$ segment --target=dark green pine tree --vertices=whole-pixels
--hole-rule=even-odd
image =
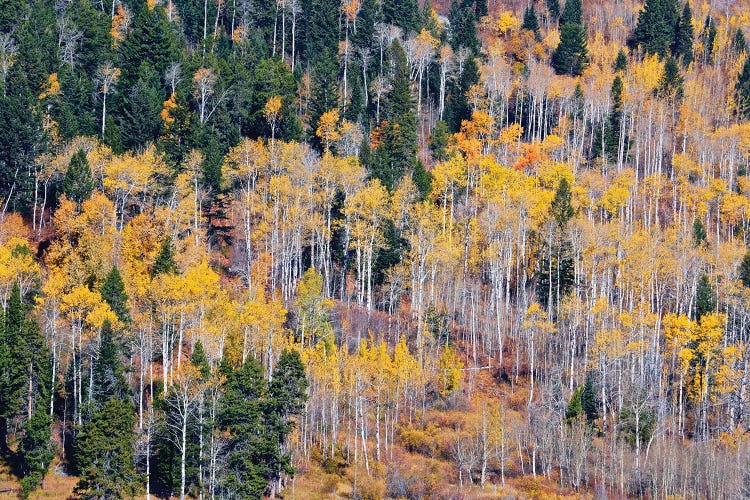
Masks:
[[[448,154],[447,150],[449,145],[450,137],[450,132],[447,123],[440,119],[434,126],[429,142],[429,148],[432,154],[432,157],[437,161],[443,161],[448,158]]]
[[[207,357],[201,341],[199,340],[195,342],[191,356],[191,364],[196,368],[197,368],[202,380],[208,380],[211,374],[211,368]]]
[[[560,6],[558,0],[546,0],[546,7],[552,22],[556,22],[560,16]]]
[[[384,22],[401,27],[406,35],[418,31],[420,27],[420,17],[419,6],[416,0],[383,0],[381,5],[383,18]]]
[[[584,25],[581,0],[567,0],[564,7],[560,20],[560,25],[571,24]]]
[[[557,74],[566,74],[572,76],[580,76],[589,64],[589,59],[586,38],[586,30],[584,26],[580,24],[562,24],[560,30],[560,41],[551,58],[551,63]]]
[[[416,166],[417,160],[416,155],[417,151],[416,116],[414,108],[414,101],[411,94],[411,84],[406,56],[398,40],[394,40],[389,50],[389,56],[393,70],[391,81],[391,88],[386,97],[385,123],[383,127],[383,138],[375,153],[375,157],[371,163],[372,174],[379,179],[388,190],[392,189],[403,176],[411,171]]]
[[[566,411],[565,417],[568,424],[571,424],[577,420],[583,413],[582,401],[582,397],[583,387],[577,387],[573,392],[569,401]]]
[[[739,268],[739,277],[741,282],[744,287],[750,288],[750,252],[745,254]]]
[[[692,23],[692,13],[690,7],[689,2],[686,2],[676,28],[675,33],[675,38],[672,47],[672,52],[673,56],[682,62],[683,66],[687,67],[694,61],[693,48],[694,31]]]
[[[89,199],[94,189],[94,180],[85,151],[81,149],[72,156],[61,185],[61,191],[69,200],[73,201],[80,206],[83,201]]]
[[[747,43],[746,38],[741,28],[737,28],[734,36],[732,42],[732,48],[735,52],[735,53],[739,55],[743,52],[747,51]]]
[[[488,15],[488,4],[487,0],[475,0],[475,10],[476,18],[479,19]]]
[[[607,162],[615,161],[618,157],[620,145],[620,136],[622,131],[623,113],[623,93],[624,87],[622,79],[618,74],[613,81],[610,92],[611,104],[609,115],[603,133],[597,131],[597,153],[601,155]]]
[[[560,180],[550,207],[550,213],[560,228],[565,228],[570,220],[574,217],[575,211],[571,203],[572,196],[569,182],[564,176]]]
[[[625,72],[627,69],[627,57],[624,50],[621,48],[618,52],[613,68],[615,72]]]
[[[599,409],[599,403],[596,389],[594,386],[592,375],[588,372],[581,395],[581,407],[586,416],[587,423],[594,423],[595,420],[599,418],[598,407]]]
[[[121,87],[120,95],[122,102],[119,107],[121,113],[111,113],[117,117],[117,129],[110,131],[111,134],[120,133],[116,138],[116,143],[110,144],[114,149],[118,150],[123,148],[128,150],[142,148],[147,144],[158,139],[163,126],[163,122],[160,115],[164,102],[167,98],[162,90],[159,75],[149,64],[143,63],[139,65],[140,70],[138,79],[132,87]]]
[[[717,304],[714,291],[707,275],[703,274],[699,280],[696,289],[695,305],[693,313],[693,319],[697,321],[701,319],[705,315],[715,312]]]
[[[536,41],[541,41],[541,33],[537,16],[533,3],[526,8],[524,12],[523,23],[521,28],[532,32],[534,35]]]
[[[735,86],[736,97],[738,114],[746,119],[750,119],[750,55],[745,57],[746,58],[741,71],[738,76],[737,82]]]
[[[152,279],[160,274],[179,274],[179,269],[175,261],[174,256],[175,249],[171,237],[167,237],[161,246],[160,251],[152,267],[151,272]]]
[[[100,292],[103,300],[107,303],[121,322],[126,323],[130,322],[130,314],[127,302],[128,297],[125,291],[125,286],[120,273],[117,267],[113,266],[111,270],[107,275],[101,286]]]
[[[356,31],[350,35],[350,40],[355,47],[362,48],[370,47],[373,41],[374,28],[379,19],[378,1],[374,0],[363,0],[360,8],[357,14],[356,25]],[[425,2],[426,6],[430,2]]]
[[[679,19],[677,0],[646,0],[643,10],[639,14],[637,24],[628,42],[629,47],[634,51],[640,47],[645,53],[658,54],[663,57],[670,53],[670,49],[675,39],[675,33]]]
[[[696,217],[693,223],[692,230],[693,246],[697,247],[706,243],[707,234],[706,229],[701,219]]]
[[[53,444],[51,438],[52,419],[47,412],[45,405],[38,405],[31,418],[24,425],[24,434],[19,447],[19,451],[22,458],[22,468],[23,478],[21,479],[22,493],[22,498],[28,498],[28,494],[40,485],[54,456]]]
[[[475,14],[470,5],[465,5],[458,0],[452,0],[448,16],[450,28],[448,40],[454,51],[458,51],[462,46],[470,50],[477,56],[479,49],[479,43],[477,35]]]
[[[715,47],[715,43],[717,34],[717,29],[713,18],[710,14],[706,19],[702,30],[700,36],[703,43],[703,53],[702,57],[704,63],[710,63],[712,59]]]
[[[31,354],[24,349],[26,329],[25,309],[17,282],[13,287],[5,310],[0,322],[0,451],[8,451],[7,444],[7,436],[9,429],[9,422],[24,410],[24,394],[29,382],[27,360]]]
[[[129,402],[111,398],[93,416],[90,422],[86,423],[80,431],[76,441],[75,459],[80,478],[73,492],[82,499],[90,500],[106,498],[132,498],[139,489],[141,481],[135,470],[134,454],[135,450],[135,434],[133,430],[135,422],[134,409]]]
[[[677,101],[681,100],[684,94],[684,77],[681,75],[679,67],[674,57],[668,56],[665,63],[664,68],[657,87],[654,91],[655,96],[672,101]]]
[[[275,472],[289,465],[281,455],[276,437],[269,432],[265,412],[267,389],[260,365],[255,358],[249,357],[241,367],[236,369],[224,366],[225,378],[218,416],[219,426],[228,436],[227,440],[225,473],[221,479],[221,487],[227,494],[237,498],[261,498],[269,481],[275,477]]]
[[[93,381],[93,390],[92,399],[97,409],[101,408],[105,402],[112,398],[119,400],[127,400],[130,395],[130,390],[124,374],[125,369],[121,359],[122,347],[115,342],[114,333],[111,323],[107,319],[102,326],[98,354],[92,369]]]
[[[464,61],[462,70],[457,80],[448,88],[448,96],[446,106],[446,121],[450,131],[454,133],[459,131],[463,121],[471,119],[472,110],[469,102],[468,93],[472,86],[479,82],[479,69],[475,58],[469,57]]]

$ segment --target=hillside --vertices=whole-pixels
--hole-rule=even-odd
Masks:
[[[111,0],[0,0],[0,496],[38,498],[672,498],[741,498],[750,496],[750,398],[750,56],[750,2],[742,0],[699,4],[674,0],[631,1],[343,0]]]

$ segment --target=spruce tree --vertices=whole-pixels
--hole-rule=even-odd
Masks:
[[[109,320],[105,320],[101,330],[101,336],[97,356],[92,369],[93,379],[92,383],[93,389],[92,399],[98,410],[110,398],[121,400],[127,400],[130,394],[130,389],[124,375],[125,369],[121,360],[121,347],[116,344],[113,329]]]
[[[541,33],[537,16],[533,3],[526,8],[524,12],[523,23],[521,28],[532,32],[534,35],[536,41],[541,41]]]
[[[590,372],[586,377],[585,383],[581,395],[581,407],[586,416],[587,422],[591,424],[599,417],[598,409],[599,405],[598,397]]]
[[[51,462],[54,457],[53,444],[51,438],[51,432],[52,420],[44,406],[39,405],[33,413],[31,418],[24,425],[24,434],[19,446],[19,451],[22,458],[22,477],[21,482],[23,498],[28,498],[28,494],[39,486],[42,482]]]
[[[580,76],[589,64],[589,59],[586,38],[586,29],[582,24],[572,23],[561,24],[560,33],[560,42],[551,57],[551,63],[557,74],[566,74],[572,76]],[[569,18],[575,18],[575,14],[570,14]]]
[[[546,6],[550,17],[553,22],[557,21],[560,15],[560,6],[558,0],[546,0]]]
[[[560,20],[560,25],[571,24],[584,25],[581,0],[567,0],[564,7]]]
[[[61,189],[62,193],[70,200],[79,205],[84,201],[89,199],[94,189],[94,180],[85,151],[79,149],[72,157],[62,182]]]
[[[479,48],[479,43],[477,35],[475,14],[470,5],[468,6],[463,5],[459,0],[452,0],[448,15],[450,29],[449,34],[449,42],[453,50],[457,51],[462,47],[469,49],[474,55],[478,54]]]
[[[139,488],[140,480],[136,472],[134,459],[135,445],[135,434],[133,430],[135,422],[134,409],[129,402],[111,398],[103,405],[102,409],[94,414],[90,422],[86,423],[77,435],[75,457],[80,479],[73,491],[82,499],[120,498],[133,497]]]
[[[191,363],[199,372],[202,380],[208,380],[211,373],[211,368],[203,346],[202,342],[199,340],[195,342],[191,356]]]
[[[737,82],[735,86],[737,108],[739,115],[747,119],[750,119],[750,55],[746,56],[744,64],[741,71],[738,76]]]
[[[747,43],[746,38],[741,28],[737,28],[734,36],[732,42],[732,47],[736,54],[740,54],[743,52],[747,51]]]
[[[711,284],[707,275],[703,274],[700,278],[697,285],[696,292],[695,306],[693,316],[694,320],[698,321],[705,315],[715,312],[717,303],[715,295]]]
[[[419,6],[416,0],[382,0],[382,13],[384,22],[403,28],[405,35],[418,31],[420,26],[420,19]]]
[[[692,23],[692,13],[688,2],[686,2],[676,28],[675,33],[675,37],[672,48],[672,52],[673,56],[682,62],[683,66],[687,67],[692,63],[694,58],[693,53],[693,45],[694,31]]]
[[[707,233],[704,225],[700,218],[695,217],[692,228],[693,242],[693,246],[696,247],[706,243]]]
[[[618,52],[613,68],[615,72],[625,72],[627,68],[627,57],[624,50],[621,48]]]
[[[128,297],[125,291],[125,286],[118,268],[114,266],[107,275],[101,287],[100,291],[102,298],[110,307],[120,321],[124,323],[130,322],[130,315],[127,303]]]
[[[10,420],[23,411],[24,393],[28,383],[28,369],[27,360],[32,353],[25,351],[24,346],[26,341],[25,334],[26,319],[24,307],[18,284],[14,283],[6,308],[0,322],[0,451],[7,451],[7,437]]]
[[[744,287],[750,288],[750,252],[747,252],[744,257],[739,267],[739,277],[741,282]]]
[[[702,30],[700,36],[703,43],[703,63],[710,63],[712,59],[715,47],[715,43],[717,34],[717,29],[713,18],[710,14],[706,19]]]
[[[569,183],[564,176],[560,180],[550,207],[550,212],[553,218],[557,223],[560,228],[564,228],[570,220],[575,214],[574,208],[572,207],[571,200],[572,197]]]
[[[573,392],[567,406],[565,416],[567,424],[571,424],[577,420],[581,416],[583,412],[582,401],[582,397],[583,387],[577,387]]]
[[[469,101],[468,94],[472,86],[478,83],[480,75],[478,66],[475,58],[469,57],[464,62],[462,70],[457,80],[450,86],[446,106],[446,120],[450,131],[454,133],[459,131],[463,121],[471,119],[472,110]]]
[[[155,277],[160,274],[179,274],[179,269],[174,259],[174,255],[175,249],[171,237],[167,237],[163,243],[151,270],[151,276]]]
[[[662,74],[660,77],[657,88],[654,90],[654,94],[658,97],[672,101],[677,101],[681,100],[684,94],[684,77],[681,75],[679,67],[674,57],[668,56],[666,60]]]
[[[601,132],[597,132],[597,151],[606,161],[611,162],[618,158],[623,117],[623,95],[624,87],[622,78],[619,75],[614,78],[610,92],[611,104],[610,111],[602,137]]]
[[[645,53],[658,54],[663,57],[670,53],[670,49],[674,41],[679,18],[679,12],[676,0],[646,0],[643,10],[639,14],[637,24],[628,42],[629,47],[634,50],[640,47]]]

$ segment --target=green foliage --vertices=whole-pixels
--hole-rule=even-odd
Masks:
[[[475,14],[470,5],[465,5],[457,0],[452,0],[448,16],[450,28],[449,38],[449,42],[454,51],[460,50],[458,48],[464,47],[472,51],[472,53],[477,54],[479,49],[479,44],[475,22]]]
[[[131,403],[112,398],[103,405],[102,409],[94,414],[90,422],[84,425],[77,436],[75,459],[81,477],[74,491],[82,499],[118,498],[131,497],[140,489],[140,479],[136,472],[134,463],[135,437],[133,429],[136,420]]]
[[[569,424],[573,422],[579,418],[583,413],[582,399],[583,387],[577,387],[573,392],[567,406],[566,413],[566,420]]]
[[[14,283],[5,311],[0,320],[0,451],[7,451],[7,437],[9,421],[22,410],[24,390],[28,382],[27,371],[28,367],[26,361],[32,353],[24,349],[26,329],[25,311],[18,284]]]
[[[674,41],[672,47],[672,52],[675,58],[679,59],[685,67],[689,66],[692,62],[694,58],[693,53],[693,45],[694,31],[692,23],[692,13],[688,2],[686,2],[679,20],[676,27]]]
[[[470,120],[472,111],[468,97],[468,93],[472,86],[478,83],[480,75],[478,66],[475,58],[469,57],[464,61],[462,70],[456,82],[450,86],[446,108],[446,120],[450,131],[455,133],[460,130],[461,124],[464,120]]]
[[[22,457],[23,467],[23,477],[21,481],[23,498],[27,498],[29,493],[40,485],[54,456],[51,435],[52,419],[40,405],[33,413],[31,419],[24,424],[24,434],[19,447],[19,451]]]
[[[110,321],[106,319],[102,327],[97,357],[92,370],[93,380],[92,386],[93,390],[92,399],[98,409],[112,398],[119,400],[126,400],[130,394],[130,389],[124,374],[125,370],[120,357],[121,348],[115,342],[113,329]]]
[[[747,56],[738,77],[735,87],[738,113],[743,117],[750,120],[750,56]]]
[[[704,315],[715,313],[717,305],[716,298],[713,288],[707,275],[703,274],[699,279],[696,289],[695,304],[693,312],[693,318],[697,321],[701,319]]]
[[[159,253],[156,258],[151,270],[151,276],[155,277],[161,274],[179,274],[179,269],[174,259],[174,255],[175,249],[171,237],[167,237],[162,244]]]
[[[84,201],[89,199],[94,189],[94,180],[85,151],[79,149],[72,157],[62,182],[61,189],[62,193],[69,199],[80,205]]]
[[[523,23],[521,28],[532,32],[534,36],[537,41],[541,41],[541,33],[537,16],[533,3],[526,8],[524,12]]]
[[[750,251],[744,256],[739,268],[739,277],[741,282],[743,286],[750,288]]]
[[[402,27],[405,34],[413,33],[419,30],[420,24],[420,19],[419,6],[416,0],[382,0],[382,13],[384,22]]]
[[[588,373],[580,397],[580,401],[581,407],[586,416],[587,423],[592,423],[599,418],[598,407],[599,409],[599,402],[596,390],[591,374]]]
[[[610,91],[611,105],[609,115],[603,131],[597,129],[596,152],[599,154],[608,162],[615,161],[618,157],[620,146],[620,136],[622,132],[623,114],[623,95],[624,87],[622,77],[618,75],[614,78]],[[629,141],[625,138],[625,145]]]
[[[634,50],[640,47],[644,52],[664,56],[668,55],[675,40],[675,34],[679,19],[677,0],[646,0],[643,10],[639,14],[637,24],[628,42],[629,47]]]
[[[437,161],[445,161],[448,157],[447,149],[449,145],[450,137],[450,132],[447,123],[440,119],[434,126],[428,145],[433,157]]]
[[[684,94],[684,77],[681,75],[679,67],[674,57],[668,56],[666,60],[664,68],[657,87],[654,91],[654,95],[661,98],[673,101],[677,101],[681,100]]]
[[[621,48],[619,49],[613,68],[615,72],[625,72],[627,68],[627,57],[624,50]]]
[[[560,180],[554,197],[550,206],[550,213],[560,228],[565,227],[571,218],[575,215],[575,211],[571,203],[571,193],[570,186],[567,179],[563,176]]]
[[[273,372],[272,379],[269,385],[269,401],[272,409],[281,419],[281,427],[279,437],[282,443],[291,428],[288,420],[290,416],[299,414],[303,411],[307,396],[308,381],[305,375],[305,369],[299,351],[291,349],[284,349],[280,355]]]
[[[713,18],[710,14],[706,19],[702,30],[700,36],[703,43],[703,60],[705,63],[709,63],[713,57],[717,33],[717,29]]]
[[[554,22],[560,17],[560,6],[558,0],[546,0],[546,6],[550,16]]]
[[[583,16],[581,0],[566,0],[564,8],[559,20],[561,25],[572,24],[583,25]]]
[[[130,322],[130,314],[127,302],[128,297],[125,291],[125,286],[120,273],[117,267],[113,266],[111,270],[107,275],[101,287],[100,291],[102,298],[110,307],[121,322],[126,323]]]
[[[653,412],[647,408],[640,408],[636,411],[627,404],[622,410],[619,417],[621,433],[629,444],[635,447],[638,441],[642,446],[649,441],[655,429],[656,423],[656,418]]]
[[[204,381],[209,379],[211,374],[211,368],[201,341],[197,340],[194,345],[190,359],[193,366],[198,369],[201,379]]]
[[[746,38],[741,28],[738,27],[732,40],[732,48],[736,54],[740,54],[747,51],[747,43]]]
[[[418,161],[412,173],[412,179],[419,192],[420,200],[426,200],[432,190],[432,183],[433,177],[431,173],[425,169],[422,163]]]
[[[551,62],[553,67],[558,74],[565,74],[573,76],[579,76],[589,66],[589,59],[586,38],[586,30],[584,26],[580,24],[562,24],[560,32],[560,42],[552,55]]]
[[[704,225],[700,218],[695,217],[692,228],[693,244],[695,248],[701,245],[706,243],[707,233]]]

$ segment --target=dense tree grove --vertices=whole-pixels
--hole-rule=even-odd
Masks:
[[[249,498],[329,495],[365,498],[533,497],[551,495],[737,498],[748,496],[750,447],[750,72],[748,0],[701,4],[672,0],[579,1],[224,0],[0,0],[0,477],[2,490],[61,498]]]

